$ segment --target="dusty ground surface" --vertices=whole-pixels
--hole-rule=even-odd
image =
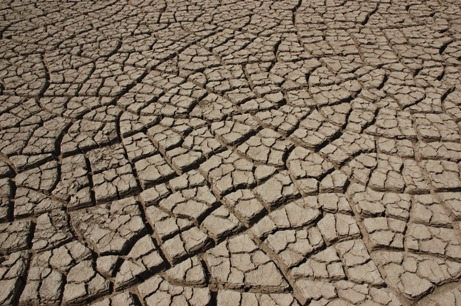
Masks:
[[[461,178],[461,10],[459,1],[158,1],[53,1],[1,0],[0,13],[0,304],[118,305],[461,305]]]

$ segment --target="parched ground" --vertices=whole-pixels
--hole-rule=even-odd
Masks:
[[[157,0],[87,1],[0,0],[0,305],[9,305],[305,305],[441,305],[461,305],[461,3],[457,1],[345,1],[327,0],[241,1]]]

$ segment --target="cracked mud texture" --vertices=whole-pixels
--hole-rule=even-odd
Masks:
[[[455,0],[413,1],[276,0],[182,0],[70,0],[62,1],[2,0],[0,4],[0,305],[13,305],[308,305],[461,306],[461,4]]]

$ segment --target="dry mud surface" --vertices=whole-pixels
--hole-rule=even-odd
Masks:
[[[459,1],[289,1],[141,1],[55,1],[1,0],[0,13],[0,304],[5,305],[332,305],[461,305],[461,133],[461,11]]]

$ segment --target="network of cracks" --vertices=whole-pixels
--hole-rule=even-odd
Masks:
[[[62,1],[2,0],[0,4],[0,305],[329,305],[461,305],[461,4],[457,1],[390,0],[386,1],[290,0],[275,1],[181,0]]]

